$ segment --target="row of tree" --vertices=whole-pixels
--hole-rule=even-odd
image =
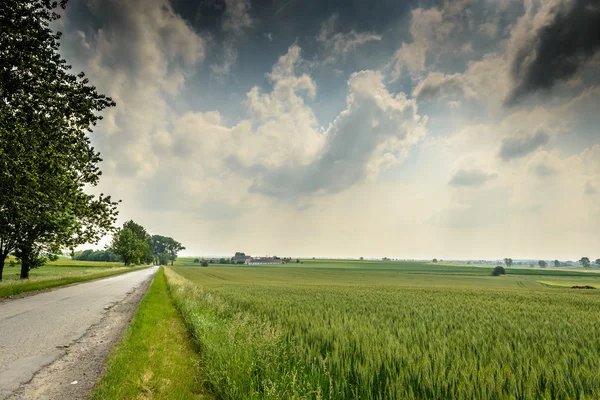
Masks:
[[[90,194],[87,188],[97,186],[100,176],[100,154],[92,147],[88,134],[101,118],[100,111],[115,105],[111,98],[97,92],[82,72],[74,75],[58,51],[60,34],[52,31],[50,27],[60,16],[55,10],[57,6],[65,7],[68,1],[12,0],[0,2],[0,234],[0,281],[6,258],[12,253],[21,261],[21,279],[29,278],[29,271],[66,248],[71,249],[81,244],[96,242],[112,230],[117,214],[117,203],[112,201],[110,196]]]
[[[122,262],[121,257],[109,249],[103,250],[93,250],[89,249],[82,251],[74,252],[71,257],[73,260],[84,261],[109,262]]]
[[[186,248],[179,242],[170,237],[159,235],[150,235],[144,227],[132,221],[127,221],[114,235],[109,249],[114,253],[121,258],[125,265],[154,263],[157,265],[164,265],[170,262],[172,266],[177,257],[178,252]]]
[[[589,257],[583,257],[578,261],[582,266],[583,268],[587,269],[591,267],[591,262]],[[504,258],[504,262],[507,267],[511,267],[514,265],[514,261],[510,258]],[[539,260],[537,265],[541,268],[546,268],[549,264],[548,262],[543,260]],[[553,266],[557,268],[565,265],[558,260],[554,260],[552,263]],[[594,263],[600,268],[600,259],[596,259]],[[530,263],[531,268],[535,266],[534,263]]]

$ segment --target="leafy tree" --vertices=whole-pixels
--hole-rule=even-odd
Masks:
[[[595,260],[595,264],[599,267],[600,267],[600,258]]]
[[[110,248],[113,252],[121,257],[125,265],[138,264],[148,264],[154,262],[154,256],[152,252],[152,238],[147,232],[144,227],[132,221],[128,221],[124,223],[123,228],[117,231],[114,236]]]
[[[185,248],[181,243],[177,241],[172,238],[168,237],[166,243],[166,251],[168,259],[171,261],[172,266],[177,257],[178,252],[182,250],[185,250]]]
[[[558,260],[554,260],[554,267],[556,267],[557,268],[561,266],[560,261]]]
[[[157,265],[166,265],[169,259],[167,251],[167,237],[159,235],[152,235],[152,248],[154,259],[154,263]]]
[[[434,258],[433,261],[433,263],[437,263],[438,262],[437,258]]]
[[[537,264],[541,267],[539,268],[546,268],[547,264],[547,262],[542,260],[541,260],[537,262],[539,263]]]
[[[124,223],[123,228],[126,229],[130,229],[135,235],[139,242],[138,244],[141,255],[138,263],[148,264],[152,263],[154,259],[154,255],[152,249],[153,244],[152,241],[152,237],[148,233],[144,227],[136,223],[132,220],[131,220]]]
[[[363,260],[365,259],[362,257],[360,257],[361,262]]]
[[[297,258],[296,263],[300,263],[300,260],[298,259]]]
[[[582,257],[579,261],[582,266],[586,269],[590,268],[590,261],[589,257]]]
[[[202,267],[208,267],[208,262],[205,260],[203,260],[201,264]]]
[[[200,259],[198,258],[196,258],[192,261],[195,263],[200,263]]]
[[[63,248],[72,248],[79,244],[97,241],[111,230],[117,213],[116,204],[106,195],[95,196],[84,192],[84,186],[97,186],[100,174],[98,166],[101,158],[91,145],[87,133],[101,118],[99,112],[116,104],[110,98],[98,93],[82,73],[75,75],[68,72],[70,68],[58,52],[60,33],[54,33],[48,26],[60,16],[54,10],[59,6],[65,8],[67,1],[33,0],[13,0],[0,3],[0,108],[0,262],[0,277],[5,259],[2,255],[12,251],[21,262],[21,279],[28,279],[30,269],[40,266]]]
[[[492,276],[495,276],[506,275],[506,272],[504,267],[500,266],[496,266],[493,270],[492,272]]]
[[[133,231],[127,228],[124,228],[119,230],[114,234],[111,246],[112,251],[120,256],[126,266],[133,264],[139,264],[141,259],[143,256],[143,243],[140,242]]]
[[[511,267],[513,265],[513,261],[512,258],[504,258],[504,262],[507,267]]]

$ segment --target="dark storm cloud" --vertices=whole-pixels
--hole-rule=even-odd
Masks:
[[[453,186],[474,187],[479,187],[484,185],[488,181],[496,178],[498,174],[489,174],[479,170],[475,169],[462,169],[457,171],[449,182],[449,185]]]
[[[506,101],[506,105],[513,105],[526,96],[536,92],[550,89],[559,81],[568,79],[574,75],[580,67],[594,55],[600,48],[600,0],[574,0],[569,8],[559,4],[551,21],[545,26],[537,31],[532,39],[523,44],[513,61],[511,72],[516,84]]]
[[[547,143],[549,139],[549,135],[539,129],[535,134],[529,136],[523,135],[507,138],[503,140],[499,155],[502,159],[506,161],[517,158],[521,158]]]

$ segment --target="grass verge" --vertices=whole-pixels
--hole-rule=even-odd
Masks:
[[[155,277],[152,284],[141,301],[130,325],[119,344],[117,344],[110,354],[105,373],[95,387],[90,398],[95,400],[104,399],[201,399],[207,397],[202,394],[202,383],[199,379],[200,359],[193,346],[192,342],[179,314],[172,301],[165,280],[162,267]]]
[[[29,280],[8,280],[0,282],[0,298],[4,298],[28,292],[37,291],[96,279],[103,278],[147,268],[147,266],[139,267],[117,267],[105,269],[97,272],[91,272],[87,271],[81,275],[55,276],[47,276],[40,278]]]

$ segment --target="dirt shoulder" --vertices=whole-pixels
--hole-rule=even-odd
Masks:
[[[109,308],[99,324],[90,327],[82,337],[74,343],[64,349],[64,355],[38,372],[31,380],[20,387],[10,399],[37,399],[70,400],[87,399],[93,387],[105,369],[105,361],[111,349],[121,337],[133,316],[138,304],[152,281],[152,276],[142,284],[137,286],[125,299]]]

